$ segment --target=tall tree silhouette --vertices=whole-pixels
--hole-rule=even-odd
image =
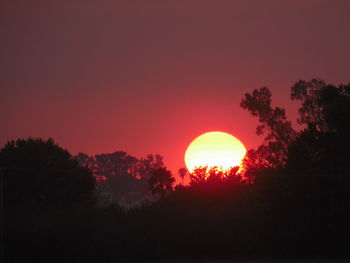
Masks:
[[[178,171],[178,173],[182,181],[182,185],[184,183],[184,179],[187,174],[187,169],[185,168],[179,168]]]
[[[314,79],[310,81],[305,81],[301,80],[295,83],[291,89],[291,99],[300,102],[301,106],[298,111],[299,115],[298,122],[306,126],[310,130],[321,132],[335,132],[344,130],[348,131],[350,126],[349,122],[350,116],[349,107],[350,109],[350,84],[346,85],[339,85],[338,87],[326,83],[322,80]]]
[[[314,79],[310,81],[298,81],[291,89],[291,99],[300,102],[299,115],[298,122],[305,127],[298,134],[297,140],[291,145],[288,158],[288,170],[293,173],[298,173],[303,169],[306,173],[313,174],[347,174],[350,169],[348,158],[350,154],[350,141],[349,137],[350,131],[350,85],[342,85],[336,86],[328,84],[321,80]]]
[[[256,134],[260,136],[264,135],[265,136],[263,144],[256,150],[249,150],[246,156],[245,163],[246,166],[252,168],[257,167],[283,168],[286,163],[289,144],[295,140],[296,133],[292,127],[291,122],[287,120],[286,114],[284,109],[279,107],[271,107],[271,98],[272,94],[268,88],[264,87],[259,89],[255,89],[252,93],[246,93],[240,104],[242,108],[247,109],[253,117],[257,117],[260,123],[256,130]]]
[[[350,84],[336,86],[328,84],[321,80],[315,79],[309,81],[300,80],[291,87],[291,99],[300,103],[298,122],[303,128],[297,132],[293,130],[291,123],[287,120],[284,109],[271,106],[271,92],[266,88],[255,89],[252,93],[247,93],[241,102],[241,106],[249,111],[253,116],[258,117],[260,124],[255,132],[259,135],[265,135],[264,142],[255,150],[249,150],[244,161],[248,174],[260,174],[275,173],[274,169],[286,169],[285,172],[292,174],[347,174],[350,170],[350,165],[347,158],[350,154]],[[267,169],[262,173],[263,168]]]

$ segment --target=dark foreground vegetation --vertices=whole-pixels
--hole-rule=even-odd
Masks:
[[[204,167],[191,174],[191,184],[185,187],[181,185],[173,187],[174,179],[160,160],[135,160],[121,153],[110,156],[95,157],[92,168],[81,164],[86,155],[74,158],[51,140],[32,139],[10,142],[0,150],[0,165],[4,177],[5,201],[5,256],[7,262],[106,262],[123,260],[208,259],[345,259],[350,257],[350,163],[348,159],[350,155],[350,85],[332,86],[318,80],[308,82],[298,81],[292,88],[292,99],[301,102],[299,122],[301,126],[299,132],[293,129],[282,108],[271,107],[271,93],[266,87],[244,95],[241,105],[260,121],[257,134],[265,135],[264,143],[256,149],[249,151],[244,162],[246,172],[240,173],[236,167],[225,174],[217,170],[206,171]],[[149,191],[157,201],[149,202],[127,209],[117,204],[99,205],[97,191],[102,183],[96,181],[95,172],[106,177],[104,183],[122,184],[125,177],[133,176],[131,181],[148,183]],[[97,165],[98,160],[118,159],[118,165]]]
[[[350,198],[349,193],[350,177],[295,177],[289,180],[270,176],[252,185],[203,185],[196,187],[180,188],[163,199],[151,205],[126,211],[116,205],[105,208],[73,208],[52,209],[35,213],[13,211],[5,216],[9,220],[6,225],[6,250],[9,261],[26,261],[30,259],[51,262],[67,260],[71,261],[100,262],[118,260],[173,259],[192,258],[203,259],[316,258],[349,258],[349,217]]]

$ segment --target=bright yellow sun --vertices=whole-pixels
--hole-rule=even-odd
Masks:
[[[224,132],[215,131],[205,133],[199,136],[192,141],[188,147],[185,154],[185,163],[189,172],[193,172],[196,167],[202,167],[207,166],[208,168],[215,167],[215,166],[222,170],[226,170],[232,167],[241,165],[242,160],[246,153],[246,149],[242,142],[235,137],[229,134]]]

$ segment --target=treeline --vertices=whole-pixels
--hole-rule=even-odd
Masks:
[[[80,153],[73,157],[82,165],[80,166],[86,167],[93,173],[98,181],[104,181],[114,176],[130,176],[136,179],[143,179],[147,180],[151,177],[153,169],[164,167],[164,162],[162,156],[158,154],[154,155],[153,154],[149,154],[144,158],[139,159],[126,153],[122,151],[117,151],[113,153],[98,154],[94,156],[90,156],[84,153]]]
[[[158,154],[149,154],[144,158],[139,159],[122,151],[117,151],[113,153],[98,154],[94,156],[90,156],[81,152],[73,158],[79,162],[81,166],[88,168],[92,173],[95,178],[97,183],[96,188],[96,195],[100,205],[106,205],[110,203],[120,203],[122,199],[126,206],[131,206],[142,202],[146,200],[152,200],[158,197],[151,195],[159,192],[159,195],[164,195],[165,193],[173,190],[173,184],[175,180],[171,172],[166,169],[162,156]],[[109,196],[109,200],[105,200],[105,196]]]
[[[283,108],[272,106],[271,93],[268,88],[257,89],[245,95],[240,104],[261,122],[257,128],[257,134],[264,136],[263,144],[256,149],[248,151],[244,163],[244,173],[236,167],[226,172],[215,169],[199,168],[190,175],[191,181],[190,186],[174,185],[173,177],[163,164],[159,156],[138,160],[122,152],[92,156],[81,154],[74,157],[50,140],[46,141],[30,139],[10,142],[0,150],[0,164],[5,181],[5,238],[6,258],[8,262],[27,261],[77,261],[96,262],[125,260],[180,259],[188,258],[209,259],[350,258],[350,247],[347,241],[350,231],[350,175],[350,138],[350,85],[333,86],[320,80],[298,81],[291,89],[291,99],[300,102],[298,130],[293,128]],[[96,188],[103,183],[123,176],[148,183],[148,193],[158,196],[157,201],[126,209],[115,203],[101,208],[96,200]],[[180,173],[186,175],[181,168]]]

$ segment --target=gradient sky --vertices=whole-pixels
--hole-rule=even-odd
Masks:
[[[10,139],[29,136],[46,138],[50,137],[73,154],[80,152],[94,154],[123,150],[137,157],[144,156],[148,153],[159,153],[164,156],[166,165],[174,171],[184,166],[183,156],[187,146],[195,137],[205,132],[217,130],[228,132],[236,136],[249,148],[257,146],[263,140],[255,135],[256,120],[238,106],[244,93],[266,85],[272,90],[274,105],[285,107],[291,117],[295,117],[296,105],[289,101],[290,87],[299,79],[321,78],[335,84],[350,82],[350,1],[333,0],[267,1],[231,0],[196,1],[186,0],[139,0],[121,1],[113,0],[27,1],[6,0],[0,4],[1,53],[0,72],[0,146]]]

